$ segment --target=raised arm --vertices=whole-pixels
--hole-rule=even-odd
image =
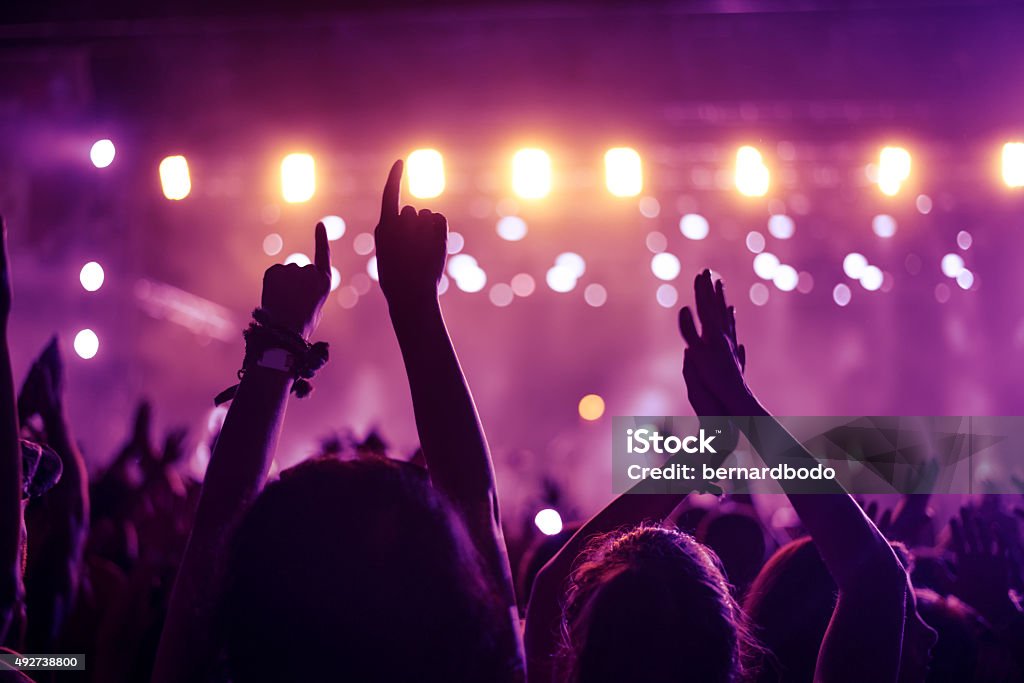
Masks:
[[[187,549],[175,583],[159,647],[153,678],[154,683],[174,683],[197,680],[204,674],[215,656],[214,608],[219,595],[224,541],[262,488],[275,452],[289,390],[296,375],[278,368],[284,354],[269,348],[247,349],[244,371],[209,463]],[[317,224],[315,263],[301,267],[296,264],[270,266],[263,278],[262,310],[271,326],[309,339],[320,320],[321,309],[329,292],[331,278],[329,245],[323,224]]]
[[[493,584],[509,608],[509,615],[515,614],[515,599],[511,571],[500,524],[494,473],[488,447],[471,393],[464,377],[442,315],[437,289],[445,264],[448,225],[443,215],[407,206],[399,212],[399,192],[403,166],[400,160],[392,166],[383,194],[381,216],[375,231],[379,276],[408,375],[416,423],[431,482],[444,493],[462,517],[477,548],[491,572]]]
[[[21,456],[14,384],[8,342],[8,322],[11,308],[12,294],[7,249],[6,228],[0,216],[0,328],[0,420],[0,645],[7,641],[10,627],[18,620],[24,608],[24,591],[21,558],[21,538],[23,525]]]
[[[839,588],[839,599],[819,654],[815,681],[895,681],[899,672],[908,586],[906,573],[885,538],[838,482],[818,482],[813,494],[804,482],[780,482]],[[696,306],[702,329],[699,334],[689,307],[680,311],[680,330],[685,341],[684,372],[688,390],[712,394],[745,435],[768,466],[787,463],[798,467],[816,463],[813,457],[759,403],[743,378],[741,356],[735,341],[735,320],[733,308],[726,306],[722,281],[713,284],[709,270],[697,276],[695,287]]]

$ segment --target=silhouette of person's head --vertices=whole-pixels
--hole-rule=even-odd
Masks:
[[[622,532],[615,532],[596,538],[583,553],[571,578],[564,611],[565,667],[567,680],[582,682],[640,680],[652,682],[688,680],[725,683],[741,679],[747,657],[756,647],[714,554],[686,533],[658,526],[641,526]]]
[[[515,654],[507,644],[509,612],[500,607],[460,520],[430,484],[423,468],[384,459],[348,461],[318,458],[281,473],[280,479],[268,485],[245,515],[233,537],[226,572],[223,618],[229,665],[237,682],[300,680],[406,681],[413,680],[477,681],[504,680],[510,677]]]
[[[837,587],[811,539],[805,537],[784,545],[767,562],[749,589],[745,603],[745,610],[756,630],[757,636],[772,655],[767,664],[762,667],[758,680],[762,682],[813,680],[819,650],[837,601]],[[918,615],[916,598],[912,590],[908,590],[901,664],[900,680],[923,680],[936,634]],[[894,549],[905,567],[910,564],[908,552],[899,544],[895,544]],[[871,629],[870,614],[865,614],[864,629]]]

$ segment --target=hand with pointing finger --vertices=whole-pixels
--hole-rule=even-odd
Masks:
[[[438,285],[444,270],[448,227],[444,216],[426,209],[417,212],[415,208],[406,205],[399,213],[400,186],[404,163],[399,159],[392,167],[384,189],[380,221],[375,230],[375,236],[379,282],[390,305],[425,299],[436,299]]]
[[[302,266],[294,263],[286,265],[275,264],[265,272],[263,281],[262,308],[272,323],[297,333],[308,340],[320,322],[322,307],[330,291],[331,277],[330,249],[325,227],[322,223],[318,223],[315,230],[315,255],[313,264]]]

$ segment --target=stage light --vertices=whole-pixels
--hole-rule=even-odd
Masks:
[[[418,149],[410,153],[406,162],[406,170],[409,192],[414,198],[427,199],[435,198],[441,195],[445,188],[445,177],[443,159],[442,155],[435,149]]]
[[[846,255],[843,261],[843,271],[850,279],[859,279],[868,264],[866,257],[858,253],[854,252]]]
[[[964,230],[958,232],[956,239],[958,246],[963,250],[969,250],[973,243],[973,239],[971,234]]]
[[[292,153],[284,157],[281,163],[281,182],[282,196],[285,202],[292,203],[301,203],[310,200],[315,193],[316,186],[314,158],[310,154],[302,153]]]
[[[85,264],[80,271],[80,280],[81,284],[86,291],[93,292],[100,289],[104,281],[104,270],[98,262],[92,261]]]
[[[1002,175],[1004,183],[1011,188],[1017,188],[1024,187],[1024,142],[1013,142],[1004,144],[1002,151]]]
[[[951,278],[956,278],[965,266],[963,258],[959,255],[954,253],[950,253],[943,256],[940,265],[943,274]]]
[[[306,255],[302,253],[292,253],[284,260],[284,265],[295,264],[303,267],[312,263],[311,259]]]
[[[764,251],[766,247],[766,241],[764,235],[757,231],[750,231],[746,237],[745,243],[747,248],[751,253],[758,254]]]
[[[379,281],[378,265],[376,256],[373,256],[368,259],[366,268],[368,276],[374,281]]]
[[[557,256],[555,260],[555,265],[563,267],[570,271],[577,280],[585,273],[586,267],[586,263],[582,256],[574,252],[565,252]]]
[[[356,235],[353,240],[353,248],[356,253],[360,255],[368,255],[375,249],[375,240],[373,234],[364,232]]]
[[[577,278],[570,269],[563,266],[555,265],[546,272],[545,280],[551,290],[560,293],[566,293],[573,290],[577,283]]]
[[[750,197],[761,197],[767,193],[770,182],[770,172],[763,162],[762,154],[755,148],[750,146],[743,146],[737,151],[735,173],[735,184],[737,189],[742,195]]]
[[[709,224],[707,219],[702,215],[690,213],[685,215],[680,219],[679,226],[681,233],[687,238],[693,240],[703,240],[709,235]]]
[[[833,290],[833,299],[836,304],[841,307],[844,307],[850,303],[852,294],[850,289],[846,284],[840,283],[835,286]]]
[[[486,273],[480,268],[476,266],[468,270],[460,277],[456,279],[456,284],[458,288],[467,293],[475,293],[481,291],[486,284],[487,280]]]
[[[666,252],[661,252],[653,256],[651,262],[651,269],[653,274],[659,279],[667,281],[674,280],[679,274],[681,270],[681,265],[679,259],[673,254]]]
[[[907,150],[901,147],[886,147],[881,150],[878,167],[877,180],[880,190],[888,196],[893,196],[898,193],[903,183],[910,177],[911,167],[911,155]]]
[[[447,252],[450,256],[461,252],[464,247],[465,243],[464,237],[458,232],[452,231],[448,233],[447,244]]]
[[[749,293],[749,297],[752,303],[758,306],[763,306],[767,304],[770,296],[770,291],[767,286],[762,283],[756,281],[750,288]]]
[[[896,232],[897,228],[897,224],[895,220],[891,215],[881,214],[875,216],[872,220],[872,229],[875,234],[882,238],[891,238]]]
[[[884,275],[880,268],[874,265],[868,265],[863,269],[859,281],[863,288],[869,291],[876,291],[883,285]]]
[[[515,295],[512,289],[508,284],[503,283],[499,283],[492,286],[489,292],[489,298],[492,304],[499,307],[505,307],[511,304]]]
[[[791,265],[780,265],[775,271],[772,278],[773,283],[779,290],[787,292],[791,291],[796,288],[799,278],[797,271]]]
[[[448,261],[447,267],[448,275],[453,279],[457,281],[472,270],[478,268],[477,260],[469,254],[461,253],[451,257]]]
[[[675,306],[678,301],[678,291],[673,285],[665,283],[659,286],[656,292],[656,299],[659,305],[665,308],[671,308]]]
[[[542,150],[533,148],[525,148],[516,152],[512,161],[512,183],[514,192],[519,196],[525,199],[539,199],[548,195],[551,189],[552,179],[551,161],[549,155]]]
[[[607,302],[607,291],[601,284],[593,283],[587,286],[584,291],[584,299],[587,304],[593,307],[601,307]]]
[[[581,418],[588,421],[594,421],[602,417],[605,411],[605,401],[600,395],[594,394],[588,394],[581,398],[578,405],[578,411]]]
[[[512,277],[510,284],[513,291],[517,296],[524,297],[530,296],[535,290],[535,282],[533,277],[526,273],[520,273]]]
[[[606,186],[611,194],[617,197],[633,197],[639,195],[643,188],[642,164],[640,156],[636,150],[626,147],[608,149],[604,157]]]
[[[159,164],[158,171],[163,193],[168,200],[180,200],[185,198],[190,194],[191,188],[190,174],[186,157],[179,155],[165,157]]]
[[[776,214],[770,217],[768,223],[768,229],[770,234],[775,238],[784,240],[792,237],[795,231],[795,223],[792,218],[786,215]]]
[[[99,340],[96,334],[90,329],[83,329],[77,333],[73,341],[73,347],[76,353],[80,358],[88,360],[92,358],[98,353],[99,345]]]
[[[328,241],[335,241],[341,238],[345,233],[347,225],[344,219],[336,215],[329,215],[323,217],[321,221],[324,225],[327,235]]]
[[[336,291],[340,285],[341,281],[341,274],[339,270],[335,267],[331,265],[331,280],[330,291]]]
[[[544,535],[552,536],[560,533],[563,528],[563,523],[560,514],[554,509],[548,508],[542,510],[537,513],[534,520],[537,527]]]
[[[762,252],[755,256],[753,262],[753,269],[756,275],[761,278],[767,280],[772,280],[781,264],[777,256],[768,252]]]
[[[116,151],[115,147],[111,140],[107,139],[102,139],[93,143],[90,150],[90,160],[96,168],[106,168],[114,161]]]
[[[264,238],[262,246],[266,255],[271,256],[275,256],[280,253],[283,248],[283,238],[277,233],[271,233]]]
[[[497,235],[507,241],[520,241],[527,235],[528,229],[526,222],[521,218],[517,216],[506,216],[499,219],[496,226]]]

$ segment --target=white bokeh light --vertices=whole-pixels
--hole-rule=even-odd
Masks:
[[[586,263],[582,256],[574,252],[565,252],[558,255],[555,260],[555,265],[563,267],[569,270],[577,279],[585,273],[586,269]]]
[[[535,290],[536,285],[533,277],[526,273],[519,273],[511,279],[510,284],[513,291],[518,297],[529,297]]]
[[[969,290],[973,286],[975,279],[973,273],[965,267],[956,275],[956,281],[959,287],[964,290]]]
[[[852,294],[850,288],[845,283],[840,283],[835,286],[833,290],[833,299],[835,303],[841,307],[844,307],[850,303]]]
[[[375,281],[379,281],[379,276],[377,258],[376,256],[372,256],[367,262],[366,270],[370,278]]]
[[[882,270],[878,267],[873,265],[867,265],[864,269],[859,279],[861,286],[868,291],[876,291],[882,286],[884,277]]]
[[[753,262],[753,268],[756,275],[761,278],[767,280],[773,279],[777,270],[781,264],[779,260],[775,255],[768,252],[762,252],[755,256]]]
[[[573,290],[577,283],[577,279],[571,270],[563,266],[555,265],[546,272],[545,280],[551,290],[560,293],[566,293]]]
[[[328,241],[334,241],[339,239],[345,234],[346,226],[344,219],[336,215],[329,215],[324,217],[320,220],[324,225],[326,230]]]
[[[111,140],[107,139],[96,140],[91,147],[90,152],[90,160],[96,168],[105,168],[111,165],[115,157],[116,152],[115,147]]]
[[[85,291],[94,292],[102,287],[105,277],[104,271],[102,267],[98,262],[91,261],[83,265],[80,274],[80,282]]]
[[[76,353],[80,358],[88,360],[94,357],[98,353],[99,345],[99,340],[97,335],[90,329],[83,329],[76,334],[73,341],[73,347]]]
[[[767,286],[762,283],[758,282],[750,286],[749,295],[751,302],[758,306],[764,306],[768,301],[770,296],[770,292]]]
[[[557,510],[550,508],[546,508],[539,511],[536,515],[534,521],[536,526],[544,535],[551,536],[559,534],[563,528],[563,522],[561,517]]]
[[[312,263],[311,259],[305,254],[296,252],[289,255],[284,261],[284,265],[292,264],[296,264],[303,267]]]
[[[872,230],[878,237],[885,238],[890,238],[895,235],[897,228],[897,224],[895,220],[891,215],[883,214],[878,214],[872,220]]]
[[[950,253],[943,256],[940,265],[942,273],[948,277],[952,278],[956,278],[965,266],[963,258],[958,254]]]
[[[788,239],[792,237],[795,232],[795,224],[792,218],[786,215],[777,214],[770,217],[768,223],[768,229],[770,234],[777,239]]]
[[[271,256],[276,256],[283,250],[283,240],[280,234],[276,233],[271,233],[264,238],[262,246],[266,255]]]
[[[766,241],[764,235],[757,231],[751,231],[746,235],[745,243],[747,248],[751,253],[758,254],[764,251],[766,247]]]
[[[678,290],[672,285],[667,283],[659,286],[656,293],[656,299],[659,305],[665,308],[671,308],[675,306],[678,301]]]
[[[593,283],[587,286],[584,291],[584,299],[589,306],[596,307],[603,306],[607,300],[607,291],[601,284]]]
[[[792,266],[783,264],[777,268],[772,278],[773,283],[779,290],[789,292],[796,288],[799,280],[798,272]]]
[[[850,279],[859,279],[868,264],[866,257],[859,253],[854,252],[846,255],[843,261],[843,271]]]
[[[651,262],[651,269],[654,275],[659,279],[667,281],[673,280],[680,274],[681,266],[679,259],[673,254],[666,252],[661,252],[653,256]]]
[[[685,215],[680,219],[679,226],[681,233],[690,240],[703,240],[709,235],[709,222],[703,215],[690,213]]]
[[[528,232],[528,227],[525,221],[521,218],[517,216],[506,216],[499,219],[496,225],[497,234],[503,239],[507,241],[519,241],[525,238]]]

